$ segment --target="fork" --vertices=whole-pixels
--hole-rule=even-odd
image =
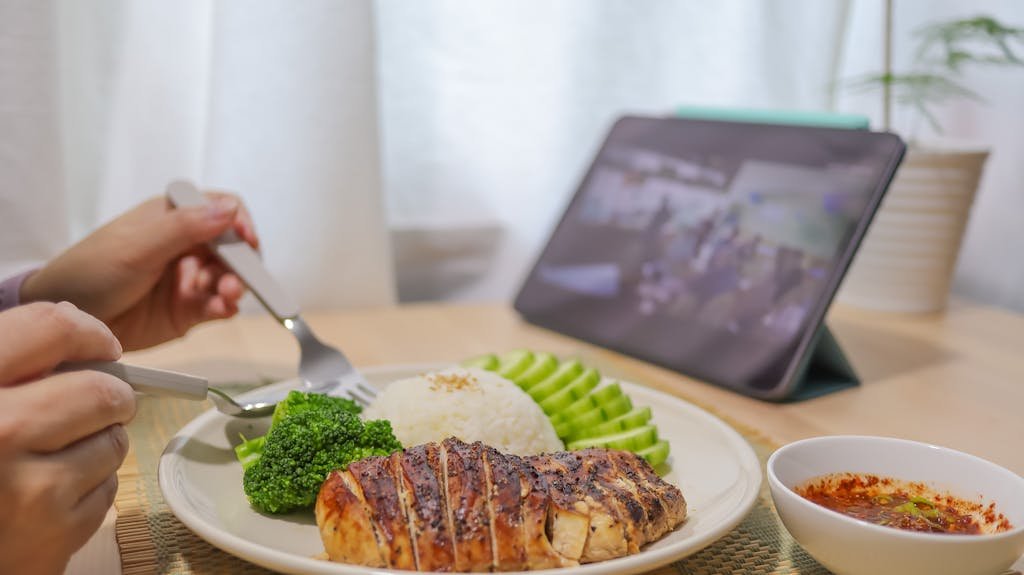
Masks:
[[[285,292],[264,266],[257,252],[237,235],[233,230],[229,230],[209,243],[210,250],[241,279],[271,315],[295,336],[300,348],[299,377],[305,381],[309,391],[323,393],[342,393],[363,406],[371,404],[376,396],[376,392],[339,349],[323,343],[301,317],[298,304]],[[171,183],[166,190],[166,195],[172,205],[178,208],[201,206],[207,201],[192,183],[180,180]]]

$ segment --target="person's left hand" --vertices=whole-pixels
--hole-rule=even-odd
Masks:
[[[227,318],[237,313],[237,304],[244,291],[243,283],[216,259],[205,244],[230,228],[254,248],[259,244],[250,216],[239,198],[227,193],[207,193],[208,203],[203,207],[175,209],[162,196],[148,200],[89,235],[26,279],[20,293],[22,302],[67,300],[106,323],[117,337],[126,351],[149,347],[181,336],[196,324],[213,319]]]

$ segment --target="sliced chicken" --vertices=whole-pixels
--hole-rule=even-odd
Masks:
[[[527,559],[527,567],[531,570],[548,569],[558,567],[579,566],[578,560],[567,558],[558,553],[552,545],[548,531],[548,522],[553,513],[549,492],[549,486],[544,475],[537,471],[530,462],[530,458],[524,458],[512,455],[505,456],[519,470],[521,481],[521,494],[523,525],[523,542]]]
[[[564,466],[568,475],[577,486],[591,512],[592,529],[581,558],[581,562],[594,562],[638,552],[645,539],[639,528],[646,518],[646,514],[632,493],[619,484],[605,452],[590,453],[583,455],[577,452],[562,452],[550,455]],[[604,530],[604,537],[597,537]]]
[[[372,567],[385,567],[387,564],[380,552],[372,514],[363,497],[362,490],[349,471],[333,471],[320,489],[319,500],[329,501],[331,504],[316,504],[316,520],[329,557],[333,561],[349,562]]]
[[[451,437],[440,444],[426,444],[384,457],[373,457],[351,464],[347,471],[334,471],[323,484],[316,505],[317,522],[330,560],[370,566],[427,571],[479,572],[531,570],[578,565],[636,553],[644,545],[660,538],[686,519],[686,502],[677,488],[660,479],[643,459],[631,453],[597,448],[529,457],[508,456],[478,442],[471,445]]]
[[[626,555],[626,547],[622,525],[611,514],[607,507],[589,497],[589,488],[556,455],[541,455],[532,458],[531,462],[535,469],[544,475],[549,485],[549,493],[554,509],[550,516],[548,529],[551,536],[552,545],[562,556],[575,561],[584,562]]]
[[[395,453],[390,457],[396,473],[402,482],[399,488],[399,495],[409,519],[417,569],[424,571],[451,571],[455,565],[450,522],[448,521],[447,502],[442,476],[438,476],[440,449],[438,444],[429,443],[408,449],[403,453]]]
[[[398,488],[394,476],[390,457],[371,457],[351,464],[348,468],[362,491],[367,508],[371,511],[370,517],[377,536],[377,546],[387,566],[399,569],[416,569],[413,546],[410,535],[409,519],[405,514],[399,498]],[[344,526],[339,529],[343,538],[347,532]]]
[[[595,449],[587,449],[575,452],[588,461],[594,462],[595,474],[603,485],[614,485],[618,491],[618,497],[625,511],[637,526],[639,534],[635,528],[632,533],[634,538],[639,537],[637,544],[641,546],[648,542],[657,540],[674,526],[669,524],[664,504],[656,491],[650,488],[645,481],[636,481],[620,469],[619,459],[621,455],[636,456],[624,452]],[[636,475],[631,470],[629,474]]]
[[[659,539],[685,520],[687,509],[686,501],[678,488],[662,480],[645,460],[639,456],[630,452],[613,450],[601,450],[606,452],[620,474],[634,483],[637,487],[650,493],[660,501],[665,514],[664,522],[661,526],[661,530],[656,532],[648,541]]]
[[[483,446],[483,460],[486,483],[489,487],[488,498],[488,512],[493,549],[493,571],[522,571],[528,566],[524,538],[522,491],[521,478],[517,462],[506,457],[495,449],[488,446]]]
[[[489,571],[493,563],[493,548],[488,511],[488,489],[483,467],[482,446],[479,442],[470,445],[450,437],[442,442],[442,459],[445,463],[447,492],[449,505],[448,510],[453,526],[453,539],[455,554],[455,570],[461,572],[474,572]]]

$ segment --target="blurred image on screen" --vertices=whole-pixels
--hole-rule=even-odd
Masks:
[[[642,349],[646,355],[661,354],[684,365],[701,365],[717,379],[768,385],[778,376],[778,361],[788,360],[807,319],[826,288],[825,283],[868,205],[878,177],[877,170],[858,163],[811,165],[729,156],[673,154],[643,147],[618,145],[605,147],[561,225],[558,235],[537,265],[536,278],[551,289],[564,294],[575,321],[603,331],[603,338],[621,347]]]

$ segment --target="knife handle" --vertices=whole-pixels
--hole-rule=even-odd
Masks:
[[[258,253],[232,230],[228,230],[209,243],[210,248],[224,264],[239,277],[267,310],[281,322],[299,315],[299,306],[270,274],[264,265]],[[204,206],[208,201],[190,181],[177,180],[167,186],[166,195],[171,204],[178,208]]]
[[[136,391],[145,393],[177,397],[195,400],[207,400],[208,388],[208,380],[201,377],[169,371],[130,365],[112,361],[86,361],[66,363],[59,366],[58,371],[68,371],[89,370],[103,372],[118,378],[126,382]]]

